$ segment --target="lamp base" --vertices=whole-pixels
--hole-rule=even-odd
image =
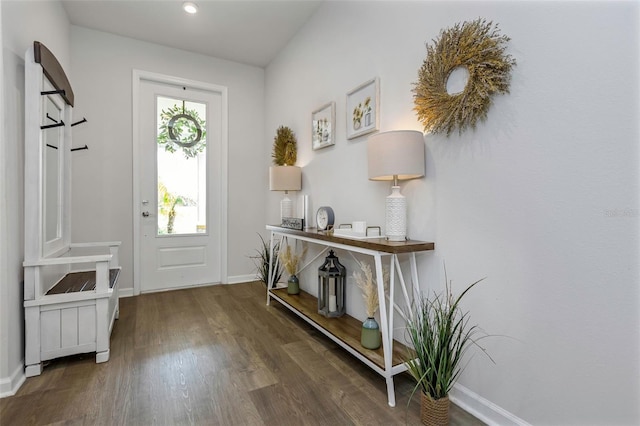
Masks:
[[[293,205],[292,200],[288,198],[286,191],[283,199],[282,199],[280,204],[281,214],[281,219],[285,218],[289,218],[293,217]]]
[[[401,194],[399,186],[392,186],[392,193],[386,197],[386,233],[385,231],[386,237],[389,241],[406,241],[407,215],[406,198]]]

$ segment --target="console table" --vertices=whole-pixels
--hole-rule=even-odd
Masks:
[[[383,271],[383,258],[388,259],[390,280],[388,298],[379,296],[380,327],[382,334],[382,347],[377,350],[371,350],[361,347],[360,336],[362,322],[346,314],[339,318],[327,318],[317,313],[317,298],[303,291],[298,295],[288,295],[286,288],[278,287],[275,281],[276,270],[270,266],[267,288],[267,306],[274,299],[316,328],[365,364],[386,379],[389,406],[395,406],[395,396],[393,376],[408,369],[402,358],[406,355],[406,347],[401,343],[393,339],[393,309],[402,312],[394,301],[396,278],[399,283],[407,306],[411,306],[411,299],[418,297],[419,285],[416,262],[416,252],[434,250],[434,243],[410,240],[399,242],[388,241],[384,238],[353,239],[335,236],[329,233],[301,231],[283,228],[278,226],[268,225],[266,229],[271,232],[270,245],[270,253],[272,257],[276,242],[282,243],[290,239],[303,241],[324,246],[323,250],[300,269],[303,270],[330,248],[345,250],[351,254],[356,253],[372,256],[374,261],[378,295],[384,294]],[[408,290],[400,265],[398,255],[407,255],[410,261],[411,281],[411,296]]]

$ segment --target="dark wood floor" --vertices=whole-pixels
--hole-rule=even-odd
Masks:
[[[40,376],[27,379],[15,396],[0,400],[0,425],[44,424],[155,425],[419,425],[419,396],[406,405],[413,386],[407,375],[395,376],[397,405],[394,409],[388,406],[384,379],[274,301],[269,308],[265,304],[264,285],[256,283],[205,287],[145,295],[121,300],[120,316],[111,335],[111,359],[107,363],[95,364],[95,357],[90,354],[51,361]],[[478,425],[483,424],[453,405],[451,416],[451,425]]]

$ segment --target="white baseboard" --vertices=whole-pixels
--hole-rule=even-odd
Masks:
[[[226,284],[235,284],[249,282],[256,281],[258,277],[254,274],[246,274],[248,275],[228,276]]]
[[[124,298],[131,297],[134,295],[133,292],[133,288],[126,288],[122,289],[119,289],[118,293],[118,297],[120,298]]]
[[[257,276],[254,274],[243,275],[233,276],[227,277],[227,281],[219,284],[235,284],[248,282],[252,282],[258,280]],[[133,288],[120,288],[119,291],[119,298],[125,298],[134,296],[134,292]],[[212,285],[210,282],[205,284],[197,285],[192,287],[206,286]],[[166,289],[162,291],[173,290],[174,289]],[[181,287],[175,289],[181,289]]]
[[[530,424],[484,398],[460,384],[456,383],[451,391],[449,395],[451,401],[475,417],[489,425],[512,426],[510,425],[521,426],[530,426]]]
[[[15,394],[24,382],[26,378],[24,371],[24,363],[22,360],[20,364],[16,369],[13,374],[9,377],[4,378],[0,378],[0,398],[3,398],[15,395]]]

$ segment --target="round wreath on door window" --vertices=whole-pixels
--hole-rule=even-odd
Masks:
[[[456,127],[460,133],[470,127],[475,128],[477,121],[486,119],[492,96],[496,93],[508,93],[512,66],[516,65],[515,59],[505,53],[506,45],[510,38],[500,34],[497,26],[480,18],[471,22],[464,22],[441,31],[438,39],[431,44],[427,43],[427,56],[418,72],[418,80],[414,85],[414,108],[426,132],[441,133],[445,131],[448,137]],[[453,71],[461,68],[466,69],[468,76],[464,89],[457,93],[447,92],[447,83]]]
[[[165,151],[173,153],[180,149],[187,159],[195,157],[205,149],[206,145],[206,138],[205,121],[199,115],[197,111],[185,108],[184,101],[182,106],[176,105],[170,108],[160,111],[159,133],[157,139],[159,145],[164,146]]]

